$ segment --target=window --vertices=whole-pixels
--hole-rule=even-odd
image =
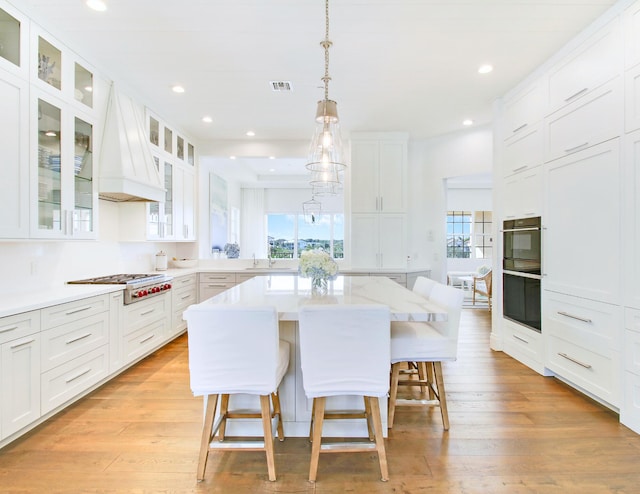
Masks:
[[[492,228],[492,211],[449,211],[447,215],[447,258],[463,258],[490,259],[492,255],[492,244],[493,240],[491,232]]]
[[[299,258],[301,251],[316,248],[322,248],[331,254],[336,259],[344,259],[344,214],[321,214],[313,225],[305,223],[304,214],[267,214],[267,232],[269,248],[269,252],[272,258]]]

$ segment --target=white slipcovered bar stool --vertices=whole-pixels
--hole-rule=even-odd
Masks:
[[[183,316],[187,320],[190,381],[194,396],[203,396],[206,404],[197,475],[198,482],[203,480],[207,461],[210,451],[217,449],[231,450],[235,449],[262,450],[266,451],[269,481],[276,480],[273,438],[273,419],[277,418],[277,434],[280,441],[284,440],[283,429],[278,390],[281,381],[288,368],[290,347],[288,342],[279,339],[278,316],[274,306],[255,307],[210,304],[190,306]],[[263,441],[225,441],[225,430],[227,419],[249,419],[262,418]],[[251,394],[260,396],[260,412],[232,411],[228,409],[230,394]],[[218,420],[214,423],[219,396],[221,404]],[[273,412],[271,408],[270,396],[273,403]]]
[[[440,406],[444,429],[449,430],[449,422],[442,369],[442,362],[456,360],[460,317],[464,295],[462,290],[438,283],[431,290],[429,300],[447,309],[447,320],[436,322],[391,322],[391,361],[392,365],[388,420],[388,427],[392,429],[395,416],[395,407],[399,404],[419,404]],[[398,403],[397,394],[399,385],[417,386],[429,386],[429,400],[402,400]],[[421,378],[417,380],[400,380],[401,365],[405,362],[426,363],[428,368],[427,379]]]
[[[318,305],[302,307],[299,316],[299,332],[303,385],[307,398],[313,399],[312,423],[312,451],[310,465],[309,480],[313,483],[316,479],[320,453],[357,452],[370,452],[375,449],[378,455],[382,481],[389,480],[379,403],[379,397],[386,397],[389,388],[390,350],[390,312],[388,306],[373,305]],[[324,419],[341,419],[366,418],[369,432],[369,440],[322,444],[322,430]],[[325,407],[327,397],[349,395],[364,396],[364,411],[354,412],[326,412]]]

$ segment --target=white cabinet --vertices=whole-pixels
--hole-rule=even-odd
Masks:
[[[160,346],[166,339],[167,330],[171,317],[170,304],[170,294],[166,292],[161,295],[152,297],[146,300],[130,304],[124,307],[124,328],[123,335],[124,341],[123,352],[125,365],[133,362],[149,353],[154,349]]]
[[[628,69],[640,63],[640,1],[637,1],[626,9],[623,15],[624,38],[625,68]]]
[[[543,166],[527,169],[504,179],[503,198],[503,217],[506,219],[511,219],[537,216],[541,216],[543,207]]]
[[[626,132],[631,132],[640,128],[640,65],[639,65],[625,72],[625,103],[624,107],[625,129]]]
[[[174,206],[175,212],[174,217],[175,227],[174,225],[175,240],[182,241],[195,241],[195,180],[193,171],[183,167],[175,166],[173,176]]]
[[[0,17],[2,17],[2,48],[0,51],[0,69],[4,70],[20,77],[27,81],[29,77],[29,54],[28,50],[29,44],[29,32],[30,22],[22,13],[3,0],[0,4]]]
[[[394,213],[405,212],[407,208],[406,192],[407,154],[407,139],[368,139],[362,140],[355,138],[351,140],[351,204],[353,213],[366,213],[375,212]]]
[[[501,123],[503,138],[511,140],[518,138],[529,132],[534,125],[541,120],[544,114],[543,108],[544,102],[543,84],[541,80],[537,80],[516,93],[506,97],[503,103],[503,111]]]
[[[640,434],[640,310],[626,308],[625,316],[624,368],[624,397],[620,411],[620,421],[624,424]]]
[[[511,138],[503,143],[502,165],[502,175],[506,177],[541,165],[543,161],[543,130],[542,123],[538,123],[527,127]]]
[[[621,79],[618,77],[569,105],[545,119],[546,133],[546,162],[578,151],[621,135],[623,126],[621,110],[623,98],[622,96]]]
[[[0,141],[0,174],[2,178],[0,182],[0,238],[26,238],[29,234],[29,123],[28,115],[29,103],[28,95],[29,87],[27,82],[13,75],[1,71],[0,76],[0,133],[3,137]]]
[[[619,25],[619,18],[616,17],[575,48],[549,71],[547,75],[548,93],[548,104],[547,113],[549,114],[588,95],[593,90],[620,74],[623,49],[622,40]]]
[[[544,347],[542,334],[538,332],[509,320],[503,318],[502,323],[504,352],[541,374],[544,374]]]
[[[546,340],[546,367],[573,384],[587,391],[597,398],[615,407],[619,407],[621,392],[621,336],[622,316],[621,307],[556,293],[545,290],[543,296],[544,313],[543,318],[543,328]]]
[[[6,317],[0,318],[0,439],[4,439],[40,417],[40,312],[33,311]]]
[[[186,323],[182,317],[184,310],[191,305],[197,303],[197,273],[173,278],[171,293],[172,303],[172,320],[169,329],[169,336],[171,337],[183,331],[187,328]]]
[[[351,230],[351,265],[355,268],[406,268],[406,214],[353,214],[351,219],[352,223]]]
[[[623,263],[624,305],[640,310],[640,187],[640,131],[636,131],[625,136],[624,161],[624,199],[623,218],[624,224]]]
[[[546,289],[610,303],[619,303],[620,298],[621,270],[621,204],[618,198],[622,197],[620,178],[619,140],[615,139],[554,161],[545,165],[545,213],[543,217],[543,271]]]
[[[236,273],[218,273],[210,272],[208,273],[199,273],[199,280],[198,301],[201,302],[218,294],[236,285]]]

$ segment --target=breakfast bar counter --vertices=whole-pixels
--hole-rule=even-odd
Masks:
[[[280,386],[280,396],[286,436],[304,437],[308,436],[311,411],[311,400],[307,400],[303,389],[297,328],[298,312],[301,307],[311,304],[380,304],[389,306],[392,321],[425,321],[446,320],[446,310],[385,277],[375,276],[340,276],[329,282],[325,292],[318,293],[311,291],[311,280],[294,275],[267,276],[254,277],[198,304],[198,310],[206,309],[207,305],[224,304],[233,304],[250,306],[269,305],[277,307],[280,324],[280,338],[289,342],[292,350],[289,369]],[[366,426],[358,421],[327,421],[324,426],[324,436],[367,436]],[[262,436],[262,426],[258,419],[253,424],[246,421],[232,421],[229,425],[229,434]],[[327,407],[341,409],[360,408],[362,404],[353,397],[335,397],[327,401]],[[240,395],[231,397],[233,407],[257,408],[257,397]],[[381,400],[381,408],[385,434],[387,421],[386,400]],[[211,349],[211,354],[214,359],[216,349]]]

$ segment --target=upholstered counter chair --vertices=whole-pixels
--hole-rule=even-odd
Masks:
[[[391,322],[391,361],[392,365],[388,420],[388,427],[393,428],[396,406],[403,404],[439,405],[445,430],[449,430],[449,422],[442,366],[442,362],[456,360],[458,343],[459,323],[464,294],[460,289],[438,283],[429,293],[429,301],[446,308],[448,320],[439,322]],[[429,387],[429,400],[398,400],[397,395],[399,385]],[[427,379],[421,374],[419,379],[400,379],[400,374],[405,363],[426,363],[428,368]]]
[[[371,305],[344,306],[318,305],[303,307],[299,315],[299,332],[303,385],[307,398],[313,399],[312,414],[312,451],[310,465],[309,480],[315,483],[320,453],[365,452],[377,451],[382,481],[389,479],[380,410],[379,398],[386,396],[389,388],[390,350],[390,312],[387,306]],[[370,437],[360,441],[322,443],[322,431],[324,419],[347,419],[366,418]],[[357,413],[353,411],[344,413],[326,411],[325,404],[328,397],[347,395],[364,396],[364,410]]]
[[[232,305],[200,305],[189,306],[184,316],[188,327],[188,344],[190,379],[191,388],[195,396],[203,396],[206,404],[197,474],[198,482],[203,480],[209,453],[216,448],[227,450],[234,449],[266,450],[269,481],[276,480],[273,437],[273,419],[277,419],[277,433],[280,440],[284,440],[278,388],[289,364],[290,344],[279,339],[278,317],[275,307],[252,307]],[[263,435],[262,441],[236,441],[224,435],[228,419],[262,419]],[[229,396],[236,394],[259,395],[260,411],[234,411],[229,409]],[[214,423],[218,401],[220,401],[220,409],[216,423]],[[273,404],[272,411],[270,397]]]

